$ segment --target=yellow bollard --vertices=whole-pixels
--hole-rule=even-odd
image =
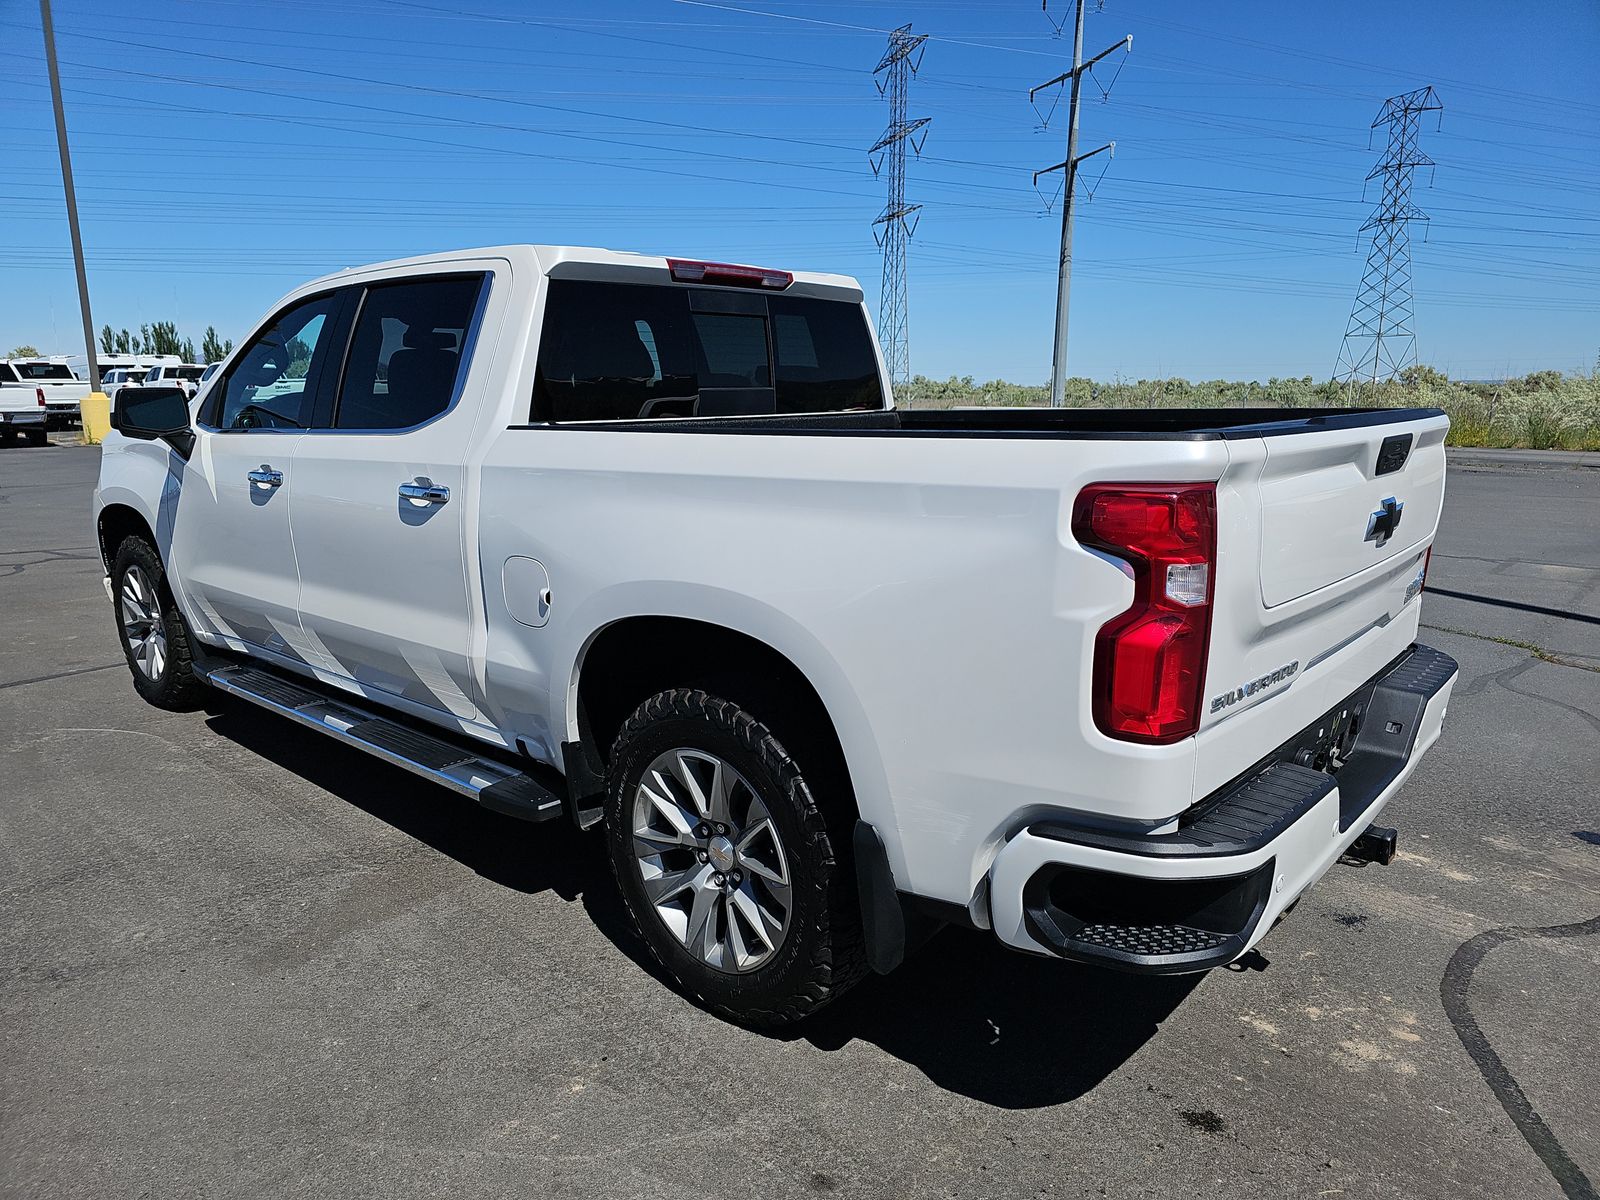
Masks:
[[[84,444],[99,445],[110,431],[110,399],[104,392],[94,392],[80,402],[80,419]]]

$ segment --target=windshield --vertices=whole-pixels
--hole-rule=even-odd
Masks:
[[[197,366],[182,366],[171,368],[166,373],[175,378],[190,381],[198,381],[201,377],[205,368]]]
[[[65,364],[52,363],[12,362],[12,366],[23,380],[75,380],[75,376]]]

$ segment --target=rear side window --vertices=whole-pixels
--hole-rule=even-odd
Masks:
[[[817,412],[882,408],[883,398],[871,339],[859,304],[806,297],[780,297],[712,289],[570,280],[551,280],[541,340],[531,419],[554,422]]]
[[[540,346],[534,403],[534,419],[544,421],[621,420],[655,416],[692,416],[698,386],[687,303],[676,289],[579,281],[551,280]]]
[[[368,288],[357,317],[333,424],[338,429],[397,430],[421,425],[444,413],[452,404],[465,362],[464,351],[484,281],[481,275],[427,278]]]

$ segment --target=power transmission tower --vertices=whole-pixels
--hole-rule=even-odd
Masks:
[[[930,118],[907,119],[908,83],[919,69],[927,35],[911,35],[909,23],[890,32],[887,49],[874,71],[878,89],[889,101],[890,119],[885,131],[868,152],[874,174],[881,177],[887,164],[888,203],[873,223],[874,238],[882,249],[882,279],[878,330],[892,384],[897,391],[910,382],[906,246],[918,222],[911,218],[922,206],[905,202],[906,149],[920,155]]]
[[[1077,151],[1082,77],[1098,62],[1119,49],[1131,50],[1132,34],[1085,62],[1083,56],[1085,0],[1075,0],[1073,65],[1071,70],[1029,91],[1030,104],[1037,93],[1070,80],[1069,127],[1065,161],[1033,174],[1035,186],[1040,176],[1058,170],[1064,170],[1064,194],[1058,277],[1058,291],[1050,406],[1059,408],[1064,404],[1069,302],[1072,259],[1072,234],[1075,209],[1078,164],[1105,151],[1114,155],[1115,143],[1109,143],[1082,155]]]
[[[1372,232],[1371,243],[1335,371],[1335,378],[1352,385],[1390,379],[1417,361],[1414,335],[1409,222],[1429,218],[1409,200],[1414,168],[1435,165],[1419,147],[1418,129],[1421,113],[1443,109],[1431,85],[1389,98],[1370,128],[1389,127],[1389,142],[1384,156],[1367,176],[1367,181],[1382,177],[1382,202],[1361,227],[1360,233]]]

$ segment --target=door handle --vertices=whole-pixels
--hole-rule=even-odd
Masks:
[[[247,474],[248,481],[255,487],[264,489],[277,488],[283,484],[283,472],[272,469],[269,464],[264,463],[257,469],[250,470]]]
[[[402,483],[399,487],[399,496],[417,506],[442,505],[450,499],[450,490],[447,486],[435,484],[427,477],[417,477],[415,481],[410,483]]]

